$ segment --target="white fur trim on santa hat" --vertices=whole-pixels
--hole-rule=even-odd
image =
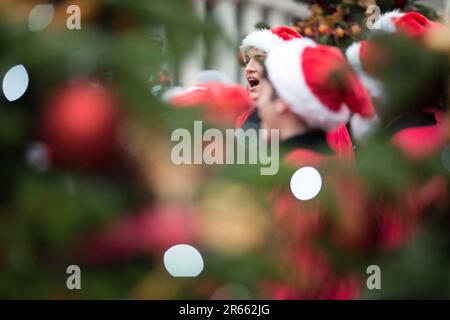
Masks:
[[[323,105],[317,97],[311,91],[305,81],[301,64],[301,55],[304,49],[308,47],[316,47],[315,42],[309,39],[297,39],[285,43],[269,52],[266,61],[266,66],[269,78],[281,98],[287,103],[291,110],[301,116],[308,126],[316,128],[320,128],[328,131],[336,128],[341,124],[347,122],[350,112],[346,105],[342,105],[338,112],[331,111],[327,106]]]
[[[253,47],[263,51],[267,53],[272,49],[278,46],[284,42],[284,40],[278,36],[274,34],[271,30],[267,29],[259,29],[261,30],[254,31],[250,33],[243,39],[240,49],[244,56],[249,48]]]
[[[346,54],[347,58],[349,62],[353,68],[357,73],[361,81],[371,97],[378,99],[383,99],[384,91],[382,82],[372,77],[365,72],[362,66],[361,61],[360,54],[361,44],[360,42],[354,43],[347,49]]]
[[[374,24],[372,30],[379,30],[390,33],[397,32],[396,27],[393,21],[391,20],[394,18],[398,18],[402,17],[405,13],[404,13],[399,10],[395,10],[384,14],[380,16]]]
[[[206,88],[199,86],[194,86],[186,88],[184,87],[177,86],[175,87],[169,88],[169,89],[165,91],[161,97],[162,102],[170,103],[170,100],[178,96],[184,95],[191,92],[199,90],[206,90]]]
[[[378,128],[380,123],[379,118],[375,116],[371,118],[364,118],[357,114],[356,114],[351,117],[350,124],[351,133],[353,138],[358,142],[362,142],[371,136]]]

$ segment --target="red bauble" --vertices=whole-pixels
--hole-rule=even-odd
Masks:
[[[63,87],[55,93],[44,107],[40,125],[40,131],[43,141],[49,146],[52,165],[83,169],[101,168],[110,164],[115,153],[118,118],[114,100],[110,92],[98,85],[90,82],[82,82]]]

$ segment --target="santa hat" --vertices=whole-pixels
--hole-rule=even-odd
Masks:
[[[361,80],[373,98],[382,98],[383,91],[381,82],[374,77],[375,71],[372,65],[378,65],[381,61],[383,53],[381,48],[376,46],[376,44],[370,41],[364,41],[352,44],[347,50],[346,54],[349,62],[358,73]],[[431,21],[421,14],[416,12],[410,12],[406,13],[396,10],[382,15],[374,24],[373,29],[381,30],[392,33],[399,32],[416,38],[422,36],[428,29],[438,27],[440,24]]]
[[[376,44],[369,40],[352,44],[346,51],[346,55],[349,62],[358,74],[361,81],[364,85],[372,98],[383,100],[385,99],[382,81],[376,78],[376,71],[373,66],[379,66],[383,58],[383,52],[382,48],[376,48]],[[413,38],[420,38],[428,29],[438,27],[439,24],[431,21],[421,14],[416,12],[412,12],[404,13],[398,10],[394,10],[381,16],[374,25],[373,29],[382,30],[390,33],[399,32],[407,35]],[[363,118],[358,115],[354,115],[350,121],[352,134],[355,139],[361,141],[372,133],[379,124],[379,119],[375,116],[371,119]]]
[[[370,97],[354,71],[338,48],[317,44],[309,39],[299,39],[285,43],[281,46],[270,51],[266,59],[266,65],[268,76],[278,94],[289,106],[291,110],[301,116],[308,126],[323,129],[327,131],[333,130],[343,123],[347,122],[351,112],[359,114],[363,117],[368,118],[373,117],[375,113]]]
[[[216,82],[208,82],[175,93],[168,98],[167,102],[172,105],[180,108],[203,107],[205,119],[214,124],[222,126],[234,126],[237,118],[245,112],[253,108],[253,102],[249,97],[246,89],[238,84],[232,84]]]
[[[372,62],[376,59],[370,54],[378,51],[374,49],[369,49],[370,45],[370,41],[363,41],[353,44],[346,50],[346,55],[349,62],[357,73],[361,81],[372,98],[383,100],[384,98],[383,82],[374,77],[374,73],[371,67],[371,60]],[[353,138],[357,141],[362,141],[373,133],[379,125],[379,120],[376,114],[371,118],[364,118],[357,114],[356,114],[351,117],[350,126]]]
[[[354,43],[347,49],[346,54],[348,60],[351,65],[359,76],[361,81],[366,88],[369,93],[371,97],[375,98],[382,99],[383,93],[382,82],[377,79],[374,75],[374,71],[372,67],[373,61],[377,61],[373,54],[379,52],[371,47],[371,43],[368,41],[362,41],[360,42]]]
[[[402,33],[415,38],[421,37],[426,31],[432,28],[438,27],[440,24],[431,21],[421,14],[416,12],[409,12],[405,13],[398,10],[396,10],[382,15],[373,25],[373,29],[380,30],[391,33],[398,32]]]
[[[284,26],[280,26],[270,29],[260,29],[256,31],[249,33],[243,40],[240,48],[243,55],[252,47],[263,51],[267,53],[272,49],[284,43],[293,39],[297,39],[302,38],[300,34],[291,27]]]

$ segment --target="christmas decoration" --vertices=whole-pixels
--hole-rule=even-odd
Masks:
[[[78,1],[82,11],[82,30],[66,28],[68,1],[50,1],[55,17],[42,31],[28,29],[29,12],[41,1],[0,1],[0,77],[6,83],[0,103],[0,297],[10,299],[205,299],[228,298],[263,299],[391,299],[448,298],[450,287],[448,280],[450,239],[449,234],[450,139],[449,90],[450,33],[447,25],[424,34],[420,40],[399,34],[385,34],[372,37],[382,58],[373,68],[389,100],[374,101],[378,125],[370,138],[360,143],[340,145],[343,130],[322,139],[337,149],[344,148],[350,157],[325,159],[312,151],[297,149],[282,159],[277,175],[261,176],[259,165],[176,165],[171,159],[173,129],[192,128],[193,120],[204,121],[204,127],[231,127],[239,114],[253,107],[243,87],[221,83],[201,83],[208,97],[171,107],[165,99],[179,83],[181,62],[192,53],[199,38],[220,37],[219,25],[201,20],[188,0]],[[395,9],[426,12],[416,1],[359,1],[306,1],[312,5],[310,18],[295,24],[302,37],[337,46],[323,51],[343,59],[339,50],[368,36],[364,21],[368,5],[379,5],[383,13]],[[333,59],[317,54],[312,67],[305,65],[304,81],[324,77]],[[82,290],[67,289],[67,267],[73,265],[81,267]],[[370,290],[367,285],[369,266],[380,266],[383,290]],[[173,255],[173,248],[189,249],[196,259],[195,273],[184,263],[176,263],[186,250]],[[304,167],[321,183],[297,184],[293,174]],[[335,99],[314,95],[322,106],[337,101],[352,102],[346,92]],[[436,120],[430,125],[415,121],[418,114]],[[333,77],[334,90],[350,79]],[[20,66],[18,85],[8,71]],[[292,190],[299,188],[312,197],[295,197]],[[299,93],[290,80],[282,89]],[[428,10],[427,18],[435,23],[436,19]],[[199,104],[201,113],[194,110],[193,104]],[[173,277],[180,274],[193,276],[188,278]]]
[[[118,119],[116,102],[111,93],[104,88],[94,82],[87,82],[68,85],[60,89],[52,96],[43,109],[40,128],[42,139],[50,149],[51,160],[54,165],[67,165],[84,169],[103,166],[113,163],[117,137]]]
[[[210,82],[193,87],[175,94],[169,98],[169,103],[180,108],[189,107],[198,107],[200,106],[204,108],[204,117],[211,123],[219,126],[228,127],[232,127],[237,117],[252,108],[253,104],[248,95],[247,91],[240,85],[227,84],[216,82]]]
[[[294,27],[301,35],[311,38],[320,43],[334,45],[344,49],[354,42],[363,39],[367,30],[365,22],[368,17],[367,8],[372,5],[377,5],[381,13],[389,12],[395,9],[400,9],[405,12],[410,11],[419,12],[433,20],[437,19],[437,14],[431,9],[412,0],[356,0],[334,1],[310,0],[296,0],[296,1],[310,4],[311,15],[305,20],[295,18]]]

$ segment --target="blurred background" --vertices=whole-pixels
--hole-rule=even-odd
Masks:
[[[238,43],[261,22],[270,26],[293,25],[296,20],[306,20],[311,14],[309,5],[315,1],[285,0],[275,1],[253,0],[210,1],[204,0],[193,1],[196,12],[202,20],[215,19],[229,39]],[[227,76],[228,81],[244,83],[242,68],[235,59],[236,51],[233,46],[225,45],[219,46],[215,55],[205,48],[205,43],[200,40],[196,45],[195,51],[188,57],[184,61],[178,75],[180,83],[184,85],[191,85],[195,84],[197,72],[204,69],[217,69]],[[433,10],[446,20],[448,9],[448,2],[444,0],[418,0],[415,4],[424,5]],[[358,1],[365,6],[376,3],[374,1]],[[333,3],[346,1],[329,1],[327,2]],[[385,1],[385,5],[389,7],[389,1]],[[360,21],[360,17],[354,21]],[[321,3],[327,4],[326,0]]]
[[[204,120],[207,126],[235,127],[224,114],[235,116],[246,108],[236,94],[218,100],[213,107],[174,108],[167,105],[166,92],[206,82],[244,83],[239,43],[246,34],[257,29],[288,24],[305,37],[346,50],[352,43],[367,38],[366,8],[376,3],[385,12],[396,9],[417,11],[445,25],[450,8],[449,1],[382,1],[156,0],[80,0],[74,1],[4,0],[0,1],[0,75],[2,82],[0,105],[0,299],[329,299],[450,298],[450,217],[448,207],[450,160],[448,98],[449,81],[450,27],[429,35],[423,46],[403,37],[381,35],[379,41],[390,51],[391,58],[383,81],[392,98],[381,105],[381,121],[387,121],[406,108],[420,108],[431,103],[442,111],[446,141],[423,157],[411,158],[390,144],[382,133],[355,149],[356,165],[338,161],[326,164],[320,171],[323,183],[320,195],[306,204],[294,202],[285,192],[294,170],[283,166],[276,176],[260,176],[258,165],[176,166],[171,161],[171,132],[178,127],[192,130],[193,120]],[[381,271],[382,290],[368,290],[366,283],[368,266],[377,264]],[[74,264],[81,268],[81,290],[67,289],[67,267]],[[315,210],[319,203],[324,212]]]

